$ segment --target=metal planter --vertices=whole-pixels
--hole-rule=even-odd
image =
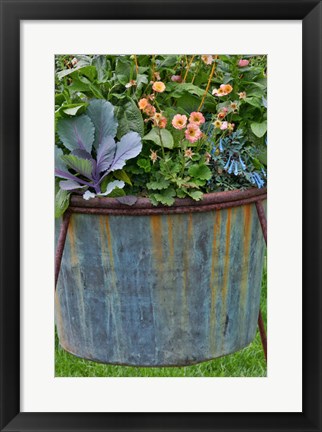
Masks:
[[[80,357],[106,363],[141,366],[186,365],[197,363],[237,351],[248,345],[255,336],[258,317],[265,243],[256,211],[255,202],[266,199],[266,191],[253,190],[208,194],[200,204],[186,199],[177,201],[173,207],[154,207],[145,199],[140,199],[132,206],[127,206],[114,199],[95,199],[87,202],[78,197],[73,197],[70,209],[73,213],[70,219],[55,297],[56,305],[56,321],[60,343],[64,349]],[[57,224],[57,239],[60,232]]]

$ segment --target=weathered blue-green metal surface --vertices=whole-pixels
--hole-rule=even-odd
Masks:
[[[201,213],[155,215],[151,216],[105,216],[75,214],[71,217],[56,295],[56,320],[60,343],[64,349],[81,357],[107,363],[149,366],[172,365],[188,365],[234,352],[248,345],[255,336],[258,316],[264,252],[264,240],[254,203],[243,206]]]

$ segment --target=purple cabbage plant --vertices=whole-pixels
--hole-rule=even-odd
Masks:
[[[115,180],[107,183],[106,190],[102,191],[102,182],[110,172],[122,169],[128,160],[135,157],[141,152],[142,144],[140,135],[135,132],[129,132],[121,137],[120,142],[115,142],[118,124],[114,114],[114,106],[107,101],[99,99],[90,101],[85,113],[77,117],[59,119],[57,125],[57,133],[63,145],[70,153],[65,155],[61,148],[55,146],[55,175],[59,180],[60,192],[65,196],[74,191],[82,192],[85,199],[108,195],[116,188],[123,188],[125,183],[121,180]]]

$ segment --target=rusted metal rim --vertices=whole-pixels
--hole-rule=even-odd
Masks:
[[[252,203],[266,199],[267,195],[267,188],[261,189],[252,188],[252,189],[210,193],[205,195],[201,201],[195,201],[188,198],[180,199],[176,199],[172,206],[153,206],[148,198],[138,198],[133,205],[129,205],[122,203],[115,198],[95,198],[87,201],[80,196],[72,196],[69,210],[74,213],[89,214],[98,214],[102,215],[106,214],[121,215],[145,215],[199,212],[205,212],[213,210],[234,207]]]

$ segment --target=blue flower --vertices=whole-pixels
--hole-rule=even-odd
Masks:
[[[263,187],[265,183],[264,182],[261,178],[258,173],[253,173],[253,178],[258,188],[262,188]]]
[[[220,152],[223,152],[224,150],[222,143],[222,138],[220,138],[219,144],[219,148]]]
[[[237,176],[238,174],[238,165],[236,161],[234,162],[235,166],[234,174]]]
[[[246,166],[241,157],[240,155],[239,157],[239,161],[243,171],[244,170],[246,169]]]
[[[224,165],[224,170],[227,170],[230,163],[231,157],[232,156],[230,156],[225,166]]]
[[[232,161],[230,166],[228,170],[228,173],[231,174],[233,169],[234,163],[234,161]]]

